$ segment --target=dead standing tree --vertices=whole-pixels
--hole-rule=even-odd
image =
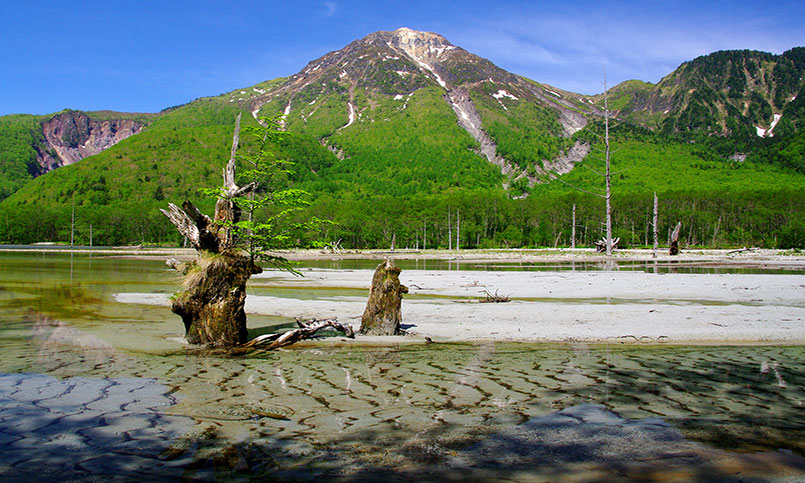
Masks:
[[[168,210],[160,210],[176,227],[198,252],[199,258],[181,269],[187,275],[183,290],[172,302],[171,310],[182,318],[185,326],[187,341],[194,344],[206,344],[212,346],[232,346],[246,342],[247,336],[245,310],[246,284],[251,275],[263,272],[248,254],[243,253],[238,243],[235,227],[240,220],[241,212],[234,200],[252,192],[257,184],[253,182],[241,187],[237,186],[235,179],[235,157],[239,141],[240,114],[237,119],[230,158],[223,172],[224,185],[217,200],[213,219],[203,213],[189,201],[184,201],[181,208],[171,203]]]
[[[611,150],[610,127],[611,112],[608,107],[608,87],[605,75],[604,82],[604,91],[603,95],[604,107],[603,113],[604,127],[604,134],[602,138],[604,146],[603,150],[593,144],[592,149],[603,153],[604,169],[603,173],[593,168],[586,164],[582,165],[604,179],[605,185],[604,193],[598,193],[586,190],[573,185],[557,177],[559,181],[579,191],[596,196],[605,200],[605,237],[602,238],[603,243],[603,250],[596,251],[605,251],[607,255],[611,255],[615,246],[612,233],[612,215],[611,200],[612,196],[611,183],[611,179],[613,175],[621,173],[626,170],[615,173],[611,173],[611,157],[616,151]],[[588,132],[597,136],[592,130]],[[596,242],[596,246],[600,245]]]

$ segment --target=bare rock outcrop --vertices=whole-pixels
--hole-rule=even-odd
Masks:
[[[458,124],[468,132],[479,144],[479,148],[480,154],[486,158],[489,162],[500,167],[502,174],[507,175],[515,171],[515,167],[508,161],[501,156],[497,154],[497,146],[490,136],[483,130],[482,122],[479,114],[473,103],[467,90],[463,88],[456,88],[448,91],[444,96],[454,111],[457,117]]]
[[[589,153],[591,149],[591,144],[581,141],[577,141],[571,148],[557,157],[550,161],[544,161],[543,165],[546,171],[555,173],[561,175],[568,173],[572,170],[575,164],[583,160]]]
[[[59,167],[75,163],[89,156],[97,154],[134,134],[139,133],[145,127],[143,123],[130,119],[96,120],[79,111],[66,111],[55,115],[49,120],[43,123],[42,128],[45,145],[37,149],[37,160],[39,167],[39,171],[33,174],[39,175]]]

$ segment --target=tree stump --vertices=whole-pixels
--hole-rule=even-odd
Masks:
[[[408,288],[400,283],[399,276],[401,270],[386,259],[383,263],[379,264],[373,276],[368,302],[362,317],[360,333],[372,335],[396,335],[400,334],[402,294],[408,293]]]
[[[682,223],[679,221],[672,233],[669,245],[669,253],[672,257],[679,253],[679,246],[678,242],[680,234]]]
[[[171,310],[182,318],[186,331],[186,340],[192,344],[205,344],[211,346],[230,346],[247,342],[246,314],[244,308],[246,296],[246,284],[251,275],[263,272],[249,257],[238,254],[216,254],[207,252],[202,254],[188,267],[183,291],[173,301]]]
[[[235,157],[239,140],[240,114],[236,122],[230,159],[223,172],[224,185],[215,206],[214,219],[206,215],[187,199],[180,208],[170,202],[167,210],[159,209],[198,252],[198,258],[190,264],[168,263],[185,275],[184,290],[176,296],[172,304],[172,311],[181,317],[186,329],[186,338],[189,343],[217,346],[233,346],[247,342],[246,316],[244,309],[247,282],[251,275],[263,272],[251,257],[243,253],[241,244],[233,227],[240,221],[241,212],[233,199],[249,194],[256,186],[254,182],[241,187],[236,184]]]

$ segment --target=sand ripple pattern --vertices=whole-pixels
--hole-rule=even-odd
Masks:
[[[198,435],[203,434],[206,447],[224,448],[233,441],[260,441],[276,462],[272,476],[305,479],[326,476],[373,477],[385,472],[418,477],[457,470],[478,476],[547,477],[569,470],[607,476],[618,463],[628,475],[646,465],[712,471],[717,473],[682,473],[690,477],[720,475],[716,462],[723,461],[726,469],[750,467],[744,457],[718,448],[771,456],[751,461],[757,471],[805,471],[802,410],[805,403],[805,350],[800,347],[636,347],[571,345],[487,344],[438,344],[384,348],[346,347],[298,348],[237,358],[218,354],[186,352],[159,356],[121,357],[48,346],[48,357],[36,357],[40,372],[58,375],[85,374],[65,379],[18,374],[3,376],[0,434],[3,444],[32,446],[39,444],[80,445],[89,459],[79,467],[105,474],[105,460],[92,452],[123,454],[142,437],[153,447],[180,440],[177,460],[158,460],[164,476],[181,467],[184,477],[211,476],[197,462]],[[29,426],[14,426],[15,414],[31,414]],[[12,455],[3,452],[3,461],[14,464]],[[23,390],[27,383],[37,388],[34,392]],[[140,400],[137,391],[153,395]]]

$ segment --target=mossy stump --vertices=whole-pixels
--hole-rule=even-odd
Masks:
[[[402,320],[401,309],[402,294],[408,293],[408,288],[400,283],[399,276],[401,270],[386,259],[383,263],[379,264],[374,273],[368,301],[362,317],[360,333],[370,335],[400,335],[400,325]]]
[[[246,296],[246,283],[251,276],[262,271],[249,257],[241,255],[225,255],[209,253],[201,253],[198,259],[191,264],[187,271],[184,289],[172,303],[171,310],[182,318],[186,331],[186,340],[192,344],[205,344],[211,346],[230,346],[247,342],[246,316],[244,308]]]
[[[230,158],[223,172],[223,185],[216,203],[214,217],[205,216],[190,200],[185,200],[181,208],[172,203],[168,203],[168,209],[159,209],[198,252],[197,260],[183,267],[172,260],[168,263],[185,274],[184,289],[172,302],[172,311],[181,316],[186,330],[186,338],[189,343],[216,346],[230,347],[245,343],[247,339],[246,315],[244,309],[246,294],[246,284],[251,275],[263,272],[251,257],[242,253],[243,244],[238,240],[235,228],[240,220],[241,212],[234,200],[250,193],[258,186],[253,182],[241,187],[236,184],[236,153],[239,141],[240,113],[236,121]]]

